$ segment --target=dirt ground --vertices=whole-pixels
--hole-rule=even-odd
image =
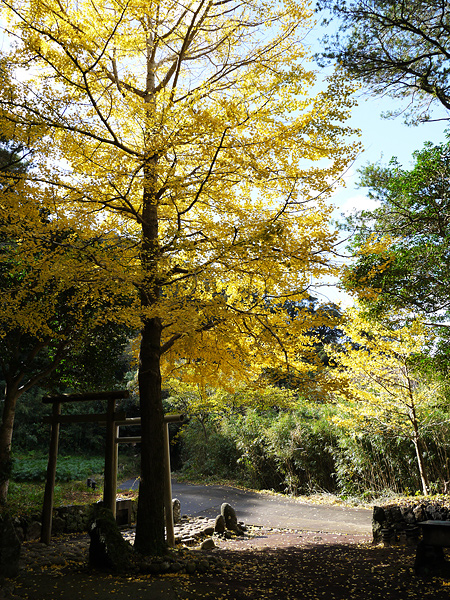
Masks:
[[[219,542],[219,547],[211,551],[219,559],[219,566],[205,573],[192,575],[176,574],[157,576],[115,576],[90,570],[85,562],[67,562],[61,565],[21,572],[17,579],[6,582],[5,598],[29,600],[79,600],[88,598],[94,600],[266,600],[437,600],[450,600],[450,576],[444,573],[427,579],[416,577],[413,568],[415,548],[399,546],[385,547],[372,545],[366,536],[320,533],[301,531],[260,531],[247,539],[224,540]]]

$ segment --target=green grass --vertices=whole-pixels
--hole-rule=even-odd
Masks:
[[[102,499],[103,491],[103,481],[104,457],[60,456],[57,462],[57,481],[54,492],[54,507],[65,506],[75,504],[79,505],[90,504]],[[13,474],[9,485],[8,500],[6,506],[0,506],[0,513],[8,513],[14,516],[39,516],[42,511],[48,458],[41,453],[34,452],[25,454],[19,454],[14,457],[13,468]],[[139,474],[139,461],[134,455],[119,455],[118,482]],[[87,487],[86,483],[87,477],[94,477],[98,487],[94,490]],[[134,497],[138,494],[134,492],[120,495],[130,497]]]
[[[45,485],[43,483],[29,482],[17,482],[11,481],[9,486],[8,495],[8,500],[5,506],[0,507],[0,512],[8,513],[12,516],[34,516],[39,517],[42,511]],[[68,482],[56,484],[54,494],[54,507],[64,506],[74,504],[88,504],[93,503],[101,499],[102,495],[102,488],[94,490],[87,488],[86,482]]]
[[[79,481],[92,476],[97,477],[104,471],[104,456],[87,457],[81,456],[58,456],[56,476],[56,482],[62,482]],[[48,456],[42,453],[30,452],[15,455],[13,459],[12,475],[11,479],[16,482],[45,482],[48,460]],[[126,479],[139,474],[139,458],[128,454],[119,454],[118,479]]]
[[[104,459],[99,457],[94,457],[88,458],[77,456],[63,456],[58,457],[56,474],[56,481],[61,482],[66,482],[82,480],[96,474],[102,473],[104,466]],[[30,454],[21,455],[14,457],[12,472],[12,480],[16,482],[34,481],[35,482],[44,482],[46,478],[47,465],[48,461],[47,457],[39,456],[29,453]]]
[[[9,513],[12,517],[29,516],[35,516],[39,519],[42,512],[45,484],[38,482],[16,482],[12,481],[9,486],[8,501],[6,505],[0,507],[0,513]],[[54,507],[73,505],[82,505],[95,503],[103,498],[103,492],[102,479],[97,479],[98,487],[94,490],[86,487],[86,481],[63,482],[59,483],[55,486],[54,497]],[[137,498],[137,491],[131,492],[121,492],[121,497],[133,498]]]

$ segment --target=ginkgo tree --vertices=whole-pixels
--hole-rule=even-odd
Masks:
[[[263,410],[271,409],[275,407],[279,410],[292,408],[296,399],[296,395],[293,391],[269,385],[263,387],[259,385],[242,385],[236,388],[231,392],[224,389],[211,387],[204,382],[190,383],[170,378],[166,383],[166,389],[170,394],[166,401],[176,410],[188,415],[190,419],[194,418],[200,424],[206,442],[208,437],[206,426],[207,421],[228,414],[241,412],[248,408]]]
[[[143,552],[161,552],[164,547],[163,494],[163,412],[161,398],[161,360],[171,352],[171,363],[180,367],[194,348],[197,362],[231,374],[237,367],[245,378],[266,366],[305,370],[300,350],[306,325],[276,309],[287,299],[302,300],[313,282],[331,273],[330,254],[336,239],[328,224],[330,209],[325,199],[359,148],[344,122],[353,104],[349,85],[338,71],[317,90],[303,39],[311,23],[312,12],[305,0],[249,0],[244,3],[237,0],[1,0],[2,13],[15,46],[9,57],[17,75],[13,86],[1,88],[0,110],[7,125],[5,134],[29,140],[43,159],[28,175],[29,182],[46,191],[55,212],[83,221],[94,216],[106,232],[127,240],[128,256],[97,262],[103,276],[135,286],[140,296],[141,337],[139,363],[139,390],[142,425],[142,461],[135,547]]]
[[[96,247],[95,258],[120,253],[115,240],[96,236],[95,227],[90,227],[88,222],[71,224],[68,218],[60,220],[55,214],[50,217],[42,198],[26,182],[24,169],[9,169],[10,164],[20,163],[19,155],[14,155],[10,161],[5,144],[4,160],[0,160],[0,377],[3,394],[0,404],[0,504],[6,503],[11,465],[11,445],[17,404],[21,396],[38,383],[42,385],[57,370],[68,375],[67,362],[76,363],[79,355],[87,349],[92,340],[108,331],[108,335],[116,338],[116,344],[122,347],[126,338],[125,326],[134,324],[132,316],[126,312],[117,313],[120,306],[131,307],[133,302],[132,290],[101,276],[97,264],[85,249]],[[105,352],[105,348],[99,348],[98,352]]]
[[[423,435],[427,428],[435,426],[434,411],[442,400],[439,384],[426,383],[414,368],[414,360],[429,344],[432,332],[417,318],[409,322],[406,315],[393,314],[379,322],[367,317],[362,309],[356,308],[348,311],[346,323],[343,327],[348,340],[333,354],[339,369],[339,375],[346,400],[340,404],[340,413],[332,419],[337,423],[355,433],[367,430],[373,433],[382,433],[410,440],[414,446],[422,490],[426,496],[429,492],[430,486],[424,456]]]

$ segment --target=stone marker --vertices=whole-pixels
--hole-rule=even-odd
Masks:
[[[89,562],[90,566],[103,570],[111,570],[115,572],[119,572],[127,570],[130,566],[131,562],[132,546],[128,542],[124,540],[117,525],[111,510],[103,507],[95,508],[94,519],[89,530],[89,534],[91,539],[89,551]]]
[[[172,500],[173,508],[173,518],[174,524],[179,524],[181,521],[181,506],[180,501],[176,498]]]
[[[214,529],[215,533],[222,534],[225,532],[225,520],[222,514],[221,514],[216,517],[215,522]]]
[[[227,503],[223,503],[221,506],[221,514],[225,520],[225,524],[226,528],[232,531],[238,531],[238,525],[237,518],[235,510],[231,506],[231,505]]]

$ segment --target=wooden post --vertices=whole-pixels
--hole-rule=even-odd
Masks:
[[[182,414],[170,414],[164,416],[163,432],[164,436],[164,504],[165,510],[166,538],[169,546],[175,546],[172,499],[171,473],[170,458],[170,449],[168,423],[180,423],[185,421],[186,417]],[[123,420],[119,419],[116,421],[116,425],[141,425],[141,417],[134,418],[128,418]],[[128,437],[122,437],[116,436],[117,443],[138,443],[142,440],[140,436]]]
[[[119,435],[119,427],[114,421],[114,428],[113,426],[114,434],[114,452],[113,456],[114,460],[113,469],[113,482],[112,486],[114,490],[115,495],[114,506],[115,506],[114,515],[116,515],[116,508],[117,504],[116,499],[117,488],[118,472],[118,454],[119,446],[117,442],[117,439]]]
[[[169,547],[174,547],[175,545],[172,497],[171,475],[170,456],[170,450],[169,435],[168,422],[164,422],[163,426],[164,430],[164,471],[165,475],[164,490],[165,522],[166,520],[166,539]]]
[[[81,394],[72,394],[56,396],[47,396],[42,399],[42,403],[53,404],[52,417],[44,417],[44,422],[49,422],[51,426],[51,437],[49,453],[49,458],[42,516],[41,542],[50,544],[51,535],[53,503],[60,423],[85,422],[107,422],[107,439],[105,455],[105,475],[104,498],[105,505],[109,507],[115,516],[116,508],[117,474],[117,457],[116,442],[117,432],[116,421],[127,419],[125,412],[115,413],[115,400],[129,397],[128,390]],[[100,400],[108,400],[108,409],[106,414],[72,415],[61,415],[61,403],[85,401],[97,401]]]
[[[107,409],[106,437],[105,458],[103,503],[105,507],[110,509],[115,517],[116,511],[117,474],[117,469],[114,468],[116,463],[115,459],[116,451],[116,425],[114,420],[115,414],[115,399],[109,399]]]
[[[47,471],[42,517],[41,540],[42,543],[49,544],[51,539],[52,517],[56,471],[59,437],[59,432],[60,424],[58,419],[61,414],[61,403],[55,402],[52,408],[51,441],[50,440],[49,457]]]

